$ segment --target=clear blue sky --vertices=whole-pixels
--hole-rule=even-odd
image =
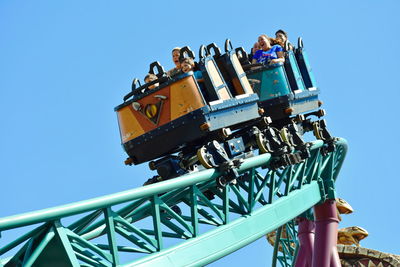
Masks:
[[[145,1],[141,4],[134,1],[18,1],[2,0],[0,4],[0,172],[1,181],[0,217],[55,206],[134,188],[152,175],[146,165],[127,167],[122,163],[126,157],[120,145],[116,116],[113,109],[130,89],[132,77],[144,78],[150,62],[157,60],[167,69],[171,68],[170,50],[174,47],[188,45],[197,52],[200,45],[215,42],[221,46],[226,38],[230,38],[235,46],[244,46],[248,51],[260,33],[271,35],[279,28],[285,29],[293,43],[302,35],[309,55],[327,112],[328,125],[333,135],[348,139],[349,153],[337,183],[337,193],[354,207],[355,213],[344,217],[340,227],[358,225],[369,231],[370,236],[362,242],[363,246],[400,255],[398,222],[400,177],[398,173],[399,129],[398,121],[400,93],[399,54],[400,2],[396,0],[320,1],[201,1],[194,4],[188,1]],[[263,239],[211,265],[213,266],[269,266],[271,249]]]

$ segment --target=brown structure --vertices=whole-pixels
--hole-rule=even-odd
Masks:
[[[349,245],[344,245],[338,244],[337,246],[339,255],[341,260],[342,267],[389,267],[387,266],[394,267],[400,267],[400,256],[382,252],[371,249]]]

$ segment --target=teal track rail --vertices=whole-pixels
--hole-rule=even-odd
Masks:
[[[320,140],[312,143],[310,158],[299,164],[276,170],[269,169],[270,154],[259,155],[245,160],[238,170],[241,175],[236,184],[231,184],[222,189],[218,189],[215,184],[215,179],[223,174],[214,169],[192,173],[167,181],[110,195],[48,209],[8,217],[0,218],[0,233],[14,229],[29,226],[29,230],[11,242],[0,247],[0,266],[194,266],[205,265],[249,244],[269,232],[286,226],[289,233],[295,234],[294,218],[334,194],[334,183],[342,165],[347,149],[347,142],[343,139],[338,139],[335,151],[327,154],[323,153],[324,145]],[[277,239],[274,252],[273,265],[292,266],[295,252],[291,241]],[[180,207],[181,212],[177,211],[176,206]]]

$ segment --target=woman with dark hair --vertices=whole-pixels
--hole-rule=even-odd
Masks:
[[[278,39],[281,43],[282,48],[283,46],[284,51],[292,51],[294,50],[294,46],[289,42],[287,33],[284,31],[280,29],[275,33],[276,39],[277,41]]]
[[[267,36],[267,35],[263,34],[258,37],[258,41],[260,48],[254,55],[252,61],[253,65],[255,63],[271,64],[280,63],[284,63],[285,60],[284,57],[283,49],[281,45],[275,43],[279,42],[279,40],[274,39]]]

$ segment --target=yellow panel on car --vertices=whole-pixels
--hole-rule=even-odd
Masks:
[[[171,85],[171,92],[170,90],[171,98],[171,120],[178,118],[188,113],[206,105],[203,100],[193,76],[188,76],[175,83]]]
[[[129,105],[124,107],[117,111],[118,119],[120,130],[121,139],[123,143],[125,143],[130,140],[138,136],[143,134],[145,132],[144,130],[140,125],[134,115],[132,110],[131,105]]]

